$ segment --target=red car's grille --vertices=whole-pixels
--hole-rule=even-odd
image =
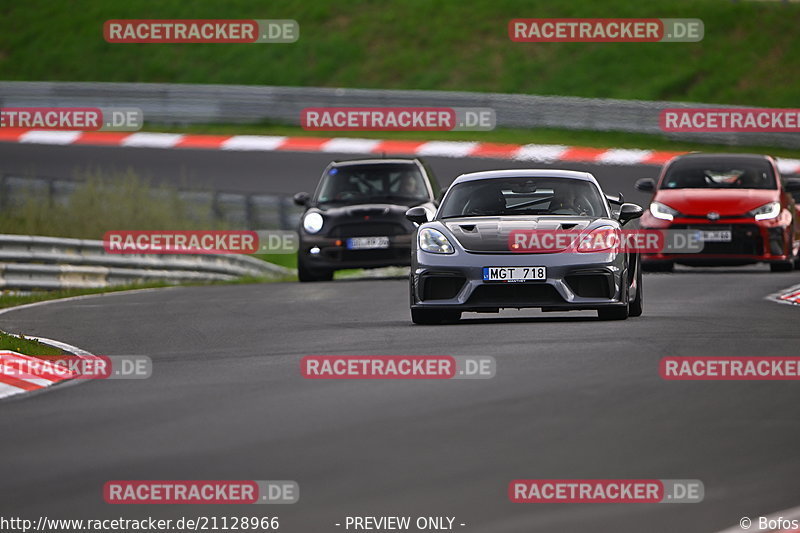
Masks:
[[[731,230],[731,242],[705,242],[704,247],[700,255],[704,256],[713,255],[762,255],[764,252],[763,241],[759,227],[752,224],[734,224],[730,225],[722,224],[704,224],[700,225],[672,225],[669,229],[689,229],[705,231]]]

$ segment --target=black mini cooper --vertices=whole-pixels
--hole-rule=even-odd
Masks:
[[[332,162],[325,170],[314,195],[302,192],[294,196],[294,203],[306,207],[299,226],[298,275],[300,281],[318,281],[331,280],[335,270],[355,268],[371,268],[409,265],[411,257],[411,235],[415,229],[414,224],[406,219],[405,212],[412,207],[423,207],[433,216],[440,196],[440,187],[434,175],[424,162],[416,159],[368,159]]]

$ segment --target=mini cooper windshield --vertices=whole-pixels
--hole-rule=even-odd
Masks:
[[[327,204],[346,205],[385,202],[414,204],[427,201],[429,197],[424,180],[418,167],[413,164],[396,164],[352,165],[330,168],[321,183],[317,198],[317,204],[322,205]]]
[[[499,179],[468,181],[455,185],[445,198],[440,210],[440,219],[460,217],[525,215],[562,215],[600,217],[608,217],[606,204],[596,186],[591,182],[577,179],[520,177]]]

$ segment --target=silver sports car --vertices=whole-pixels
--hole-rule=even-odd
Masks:
[[[528,237],[550,236],[548,243],[559,242],[555,237],[565,234],[584,237],[619,231],[626,222],[642,215],[641,207],[604,194],[595,178],[589,173],[560,170],[501,170],[464,174],[453,180],[433,218],[423,207],[407,210],[406,217],[419,225],[413,240],[410,284],[411,319],[418,324],[434,324],[460,320],[462,312],[499,312],[499,308],[540,308],[544,311],[597,310],[600,319],[619,320],[642,314],[642,280],[639,256],[618,246],[579,248],[572,243],[555,246],[531,246]]]

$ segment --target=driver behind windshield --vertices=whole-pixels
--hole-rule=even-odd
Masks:
[[[451,189],[440,209],[440,218],[447,218],[463,216],[551,215],[586,216],[594,217],[605,215],[606,211],[604,202],[596,187],[589,182],[571,179],[535,178],[509,178],[492,180],[460,183]]]
[[[423,200],[427,198],[427,194],[422,177],[417,169],[406,165],[387,165],[355,165],[351,168],[334,168],[329,171],[320,189],[318,199],[319,203],[335,203],[350,204],[362,202],[401,199]]]
[[[590,216],[594,214],[591,202],[578,192],[577,187],[571,184],[554,187],[554,196],[549,208],[551,214],[566,215]]]
[[[400,185],[398,191],[399,196],[416,197],[421,196],[422,192],[420,190],[420,179],[415,175],[408,172],[403,172],[399,178]]]

